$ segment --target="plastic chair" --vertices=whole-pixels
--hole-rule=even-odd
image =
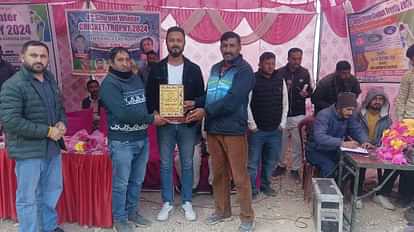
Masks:
[[[304,199],[307,201],[311,200],[310,199],[312,180],[313,177],[317,176],[319,172],[318,168],[307,162],[306,157],[306,143],[308,138],[308,134],[311,133],[314,120],[315,120],[314,116],[309,116],[305,118],[298,124],[298,128],[301,142],[301,153],[303,165],[302,181],[302,185],[304,192]]]

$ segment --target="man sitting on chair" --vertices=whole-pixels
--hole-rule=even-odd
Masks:
[[[390,106],[388,98],[384,91],[379,88],[370,88],[368,91],[365,99],[362,104],[358,115],[362,126],[368,135],[370,143],[376,146],[380,146],[383,133],[385,130],[390,128],[392,122],[389,110],[390,110]],[[395,181],[398,176],[398,172],[395,172],[390,178],[376,194],[373,198],[374,202],[381,205],[385,209],[393,210],[396,209],[386,196],[391,193]],[[362,192],[366,169],[360,169],[359,190],[361,190],[357,195],[362,195]],[[386,169],[383,174],[378,176],[378,182],[380,185],[393,170]],[[381,169],[377,169],[379,174]],[[358,205],[362,206],[362,202]]]
[[[354,112],[357,105],[356,97],[354,93],[348,92],[343,92],[338,95],[337,103],[329,107],[324,109],[317,114],[309,140],[307,144],[307,160],[312,164],[320,168],[322,178],[323,177],[333,177],[339,160],[339,147],[354,148],[360,147],[367,148],[373,147],[368,142],[368,137],[366,133],[362,128]]]

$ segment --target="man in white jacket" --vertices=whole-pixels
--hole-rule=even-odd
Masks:
[[[276,196],[275,190],[271,188],[271,182],[270,178],[274,166],[279,159],[282,144],[282,131],[285,127],[289,108],[287,88],[284,79],[277,75],[275,69],[275,55],[270,52],[264,52],[260,57],[259,70],[255,74],[256,81],[255,86],[250,95],[250,103],[248,108],[249,118],[248,125],[251,132],[248,139],[249,143],[249,160],[248,167],[252,188],[253,199],[256,198],[259,192],[256,187],[257,172],[260,166],[261,160],[261,182],[260,189],[266,196]]]

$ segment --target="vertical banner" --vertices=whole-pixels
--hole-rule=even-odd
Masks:
[[[138,68],[143,68],[146,63],[146,53],[151,50],[159,54],[160,20],[159,13],[135,12],[126,12],[79,10],[68,10],[66,13],[69,39],[71,47],[72,70],[74,75],[102,75],[106,73],[109,65],[108,61],[110,49],[118,46],[127,48],[133,61],[137,64]]]
[[[52,31],[50,21],[48,8],[46,4],[34,4],[10,5],[0,4],[0,44],[3,50],[3,58],[10,63],[17,69],[19,69],[21,62],[20,56],[22,45],[29,40],[37,40],[46,44],[49,49],[49,70],[53,72],[56,76],[57,72],[56,65],[56,61],[54,51]]]
[[[347,16],[352,53],[356,76],[363,82],[400,82],[401,78],[409,68],[409,63],[405,56],[405,52],[408,47],[414,43],[414,38],[413,34],[414,28],[414,0],[390,0],[378,4],[360,13],[351,14]]]

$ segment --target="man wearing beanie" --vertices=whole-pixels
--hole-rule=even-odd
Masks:
[[[317,86],[311,98],[311,100],[315,107],[315,115],[321,110],[328,107],[337,102],[337,97],[339,93],[344,92],[351,92],[355,94],[357,99],[360,92],[361,94],[360,84],[356,77],[351,74],[351,66],[348,61],[339,61],[336,65],[336,71],[321,79],[317,84]]]
[[[368,142],[368,138],[367,134],[362,128],[354,112],[357,105],[355,94],[350,92],[343,92],[338,95],[337,103],[320,111],[317,115],[313,127],[313,129],[309,136],[309,141],[307,145],[307,158],[310,163],[320,168],[322,177],[334,177],[334,172],[339,161],[339,151],[340,147],[355,148],[359,147],[368,148],[372,146]]]

